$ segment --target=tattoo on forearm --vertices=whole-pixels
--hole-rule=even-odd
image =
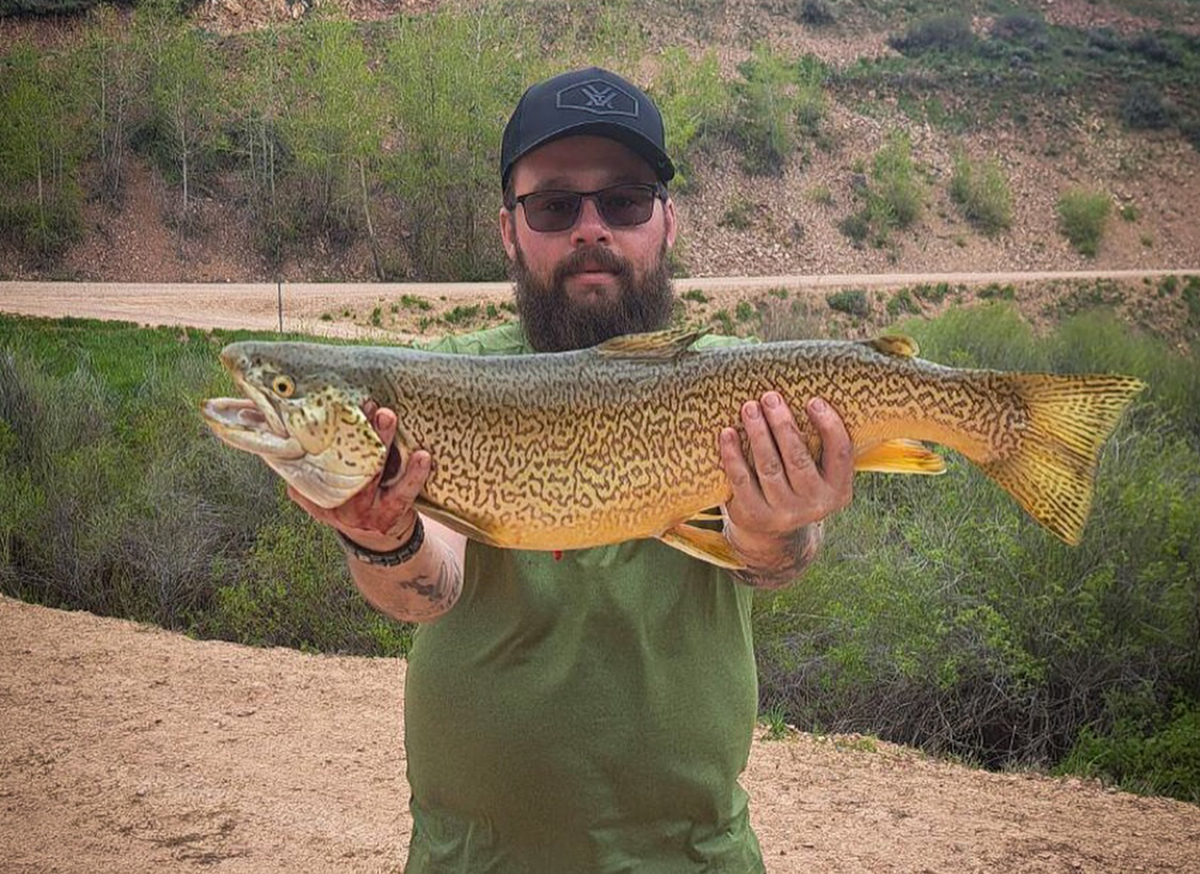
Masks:
[[[780,561],[765,567],[750,567],[731,573],[740,581],[755,588],[766,589],[778,589],[786,586],[793,582],[815,558],[823,538],[823,525],[821,521],[800,529],[782,539],[780,546]]]
[[[437,565],[432,575],[423,575],[400,583],[402,588],[410,590],[418,597],[411,600],[406,611],[412,620],[417,621],[434,618],[446,612],[457,600],[461,592],[462,582],[462,575],[456,559],[448,550],[444,550],[443,560]]]

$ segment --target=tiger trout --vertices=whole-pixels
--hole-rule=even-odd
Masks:
[[[590,349],[562,353],[489,357],[438,354],[396,347],[363,347],[281,342],[238,342],[225,347],[220,358],[246,398],[206,400],[201,409],[212,431],[232,446],[259,455],[301,493],[324,508],[340,505],[382,472],[388,480],[415,449],[429,450],[434,464],[416,509],[470,537],[500,547],[565,551],[651,536],[724,568],[743,566],[719,532],[689,524],[732,496],[719,460],[718,435],[725,426],[739,427],[742,403],[776,389],[794,411],[818,395],[839,412],[853,441],[856,470],[922,474],[942,474],[945,462],[921,441],[948,446],[977,465],[1044,527],[1070,545],[1078,544],[1090,507],[1100,449],[1142,383],[1128,376],[1013,373],[948,368],[918,358],[913,340],[890,336],[867,342],[825,341],[776,342],[696,351],[689,348],[702,332],[665,331],[619,337]],[[396,410],[399,426],[392,448],[381,443],[363,407],[369,402]],[[796,420],[816,458],[820,439],[804,415]]]

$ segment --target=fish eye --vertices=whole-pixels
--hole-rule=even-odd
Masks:
[[[284,398],[290,398],[293,394],[295,390],[295,385],[291,378],[285,375],[278,375],[272,381],[272,388],[278,395]]]

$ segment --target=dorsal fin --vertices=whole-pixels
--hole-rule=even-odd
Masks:
[[[918,344],[913,338],[902,335],[888,335],[869,340],[861,341],[863,345],[870,347],[884,355],[907,358],[915,357],[919,352]]]
[[[612,358],[656,359],[675,359],[684,354],[695,341],[708,332],[708,327],[699,329],[668,329],[662,331],[628,334],[613,338],[594,347],[601,356]]]

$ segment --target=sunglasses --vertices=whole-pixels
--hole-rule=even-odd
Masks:
[[[617,185],[590,192],[578,192],[563,190],[538,191],[518,196],[509,207],[511,211],[518,203],[524,207],[526,222],[532,230],[540,232],[556,232],[568,230],[576,225],[584,199],[590,198],[594,201],[601,217],[606,224],[614,228],[628,227],[643,224],[652,217],[655,198],[666,200],[666,188],[661,183],[647,184],[630,183]]]

